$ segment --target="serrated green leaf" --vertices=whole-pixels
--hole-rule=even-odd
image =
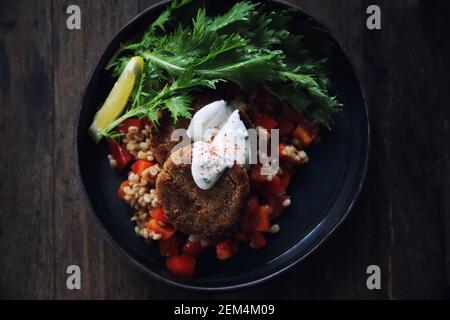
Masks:
[[[115,75],[119,75],[131,55],[141,55],[145,60],[144,77],[131,105],[121,119],[133,116],[148,117],[156,123],[161,109],[168,109],[174,121],[181,117],[191,117],[189,106],[191,93],[202,88],[214,88],[218,82],[229,81],[237,83],[244,88],[256,85],[262,85],[277,96],[299,110],[316,123],[325,126],[329,126],[335,113],[341,109],[341,104],[328,92],[330,81],[324,66],[325,60],[312,55],[304,43],[306,39],[301,35],[294,35],[289,28],[293,20],[293,10],[270,11],[267,6],[247,1],[237,2],[231,9],[219,16],[210,16],[204,8],[198,9],[194,15],[184,15],[182,20],[173,18],[192,11],[187,6],[197,7],[198,1],[180,0],[174,2],[153,22],[140,40],[133,40],[123,45],[107,66]]]

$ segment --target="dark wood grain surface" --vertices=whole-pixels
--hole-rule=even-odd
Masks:
[[[329,298],[392,299],[415,298],[448,298],[450,283],[450,104],[450,51],[448,34],[450,7],[447,1],[403,0],[301,0],[293,1],[326,23],[350,51],[356,70],[366,90],[371,115],[372,145],[368,175],[362,195],[350,217],[329,241],[305,262],[278,278],[255,288],[223,294],[200,294],[173,289],[143,276],[119,258],[105,242],[88,216],[74,180],[73,137],[74,122],[88,76],[112,36],[138,12],[156,1],[81,0],[67,1],[50,1],[0,0],[0,254],[0,298],[80,299],[251,298]],[[365,27],[366,7],[377,3],[382,9],[382,30],[371,31]],[[66,27],[66,9],[69,4],[78,4],[82,11],[82,31],[69,31]],[[369,291],[366,286],[366,267],[372,264],[380,265],[382,274],[382,290]],[[82,272],[82,289],[70,291],[66,287],[66,267],[72,264],[80,265]]]

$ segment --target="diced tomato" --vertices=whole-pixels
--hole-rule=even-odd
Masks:
[[[194,273],[195,269],[196,262],[196,258],[192,256],[184,254],[180,254],[182,255],[173,256],[166,258],[166,266],[171,273],[177,276],[184,277],[192,277]]]
[[[144,128],[147,126],[149,126],[151,129],[153,126],[153,122],[147,117],[141,119],[143,129]]]
[[[119,196],[123,201],[125,196],[124,188],[128,186],[128,187],[130,186],[130,182],[127,180],[123,182],[122,182],[120,186],[118,192]]]
[[[262,113],[255,113],[253,119],[256,125],[261,126],[266,129],[269,130],[274,129],[278,127],[278,122],[274,120],[274,119],[267,115]]]
[[[174,235],[167,239],[162,239],[157,242],[159,242],[160,254],[165,257],[174,256],[178,255],[178,238],[176,234],[174,234]]]
[[[113,158],[115,159],[117,163],[117,167],[119,170],[123,170],[133,159],[133,158],[126,149],[122,147],[119,143],[113,140],[109,140],[108,147],[109,147],[109,151]]]
[[[259,206],[257,213],[258,213],[257,218],[255,222],[254,227],[252,231],[268,232],[270,229],[270,218],[272,210],[271,206],[265,205],[261,205],[263,206]]]
[[[204,249],[199,242],[194,242],[188,241],[183,245],[182,250],[182,252],[189,255],[193,256],[197,256],[202,254],[204,251]]]
[[[288,199],[290,199],[290,196],[286,195],[281,195],[283,196],[270,196],[268,199],[268,205],[271,206],[272,210],[270,217],[270,220],[273,220],[279,217],[283,212],[283,211],[287,208],[283,206],[283,202]]]
[[[250,168],[249,173],[249,177],[251,182],[257,184],[261,183],[265,181],[266,181],[267,176],[261,174],[261,166],[259,165],[252,165]]]
[[[120,133],[125,134],[128,132],[129,127],[135,126],[136,127],[140,130],[142,129],[142,123],[140,119],[135,117],[131,118],[128,118],[118,125],[118,129],[117,129]]]
[[[257,232],[255,231],[268,232],[270,229],[270,219],[272,208],[268,205],[261,205],[255,210],[245,210],[243,214],[242,223],[242,227],[244,231]]]
[[[250,245],[252,248],[257,250],[262,248],[263,247],[267,244],[267,242],[264,236],[261,232],[254,232],[249,234],[250,244]]]
[[[140,176],[142,176],[143,171],[148,168],[154,165],[154,163],[150,161],[139,159],[131,166],[132,171],[136,174]]]
[[[250,196],[246,206],[242,215],[241,224],[242,229],[244,230],[248,230],[249,226],[253,225],[254,222],[252,222],[256,219],[255,217],[259,208],[259,201],[257,197],[253,195],[251,196]]]
[[[280,136],[286,136],[288,135],[294,130],[295,126],[294,122],[292,119],[285,117],[284,117],[280,119],[278,124]]]
[[[303,118],[293,132],[292,135],[299,143],[301,148],[305,148],[318,136],[320,129],[307,120]]]
[[[237,251],[237,246],[235,242],[231,239],[227,239],[220,242],[216,245],[216,255],[219,260],[226,260],[233,256]]]
[[[169,219],[168,219],[166,214],[163,208],[161,207],[156,207],[151,209],[151,214],[152,218],[157,219],[155,220],[161,221],[165,223],[170,223]]]
[[[154,233],[161,234],[161,239],[165,240],[170,238],[175,232],[176,231],[174,227],[174,226],[169,223],[164,223],[153,218],[147,223],[146,227],[148,231],[153,231]]]
[[[259,191],[262,196],[266,196],[275,195],[285,192],[285,190],[281,181],[280,177],[278,175],[274,175],[276,176],[273,176],[271,181],[265,181],[265,182],[261,184]]]

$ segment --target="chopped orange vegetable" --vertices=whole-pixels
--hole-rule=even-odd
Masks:
[[[168,239],[174,234],[176,230],[175,230],[174,226],[169,223],[164,223],[153,218],[147,223],[146,227],[148,231],[152,231],[157,234],[161,234],[161,239],[165,239],[164,240]]]
[[[122,182],[119,188],[118,193],[119,197],[123,200],[124,200],[125,196],[124,188],[128,186],[128,187],[130,186],[130,182],[127,180],[123,182]]]
[[[278,122],[274,120],[274,119],[267,115],[262,113],[255,113],[253,119],[256,125],[261,126],[266,129],[269,130],[274,129],[278,127]]]
[[[278,175],[274,175],[276,176],[273,176],[271,181],[265,181],[265,182],[261,184],[261,186],[259,190],[260,194],[264,196],[276,195],[285,192],[285,190],[280,178]]]
[[[142,176],[143,171],[148,168],[154,165],[154,163],[153,162],[140,159],[139,158],[131,167],[132,171],[136,174],[140,176]]]
[[[159,240],[160,255],[166,257],[172,256],[176,256],[178,253],[178,238],[176,234],[175,234],[170,237],[171,238],[165,239],[163,239]]]
[[[227,239],[220,242],[216,245],[216,255],[219,260],[224,260],[228,259],[234,255],[237,251],[237,247],[236,243],[232,240],[231,239]]]
[[[261,232],[254,232],[249,234],[250,241],[250,245],[252,248],[257,250],[262,248],[263,247],[267,244],[267,242],[264,236]]]
[[[298,140],[299,143],[301,148],[305,148],[318,136],[320,129],[307,120],[303,118],[299,124],[295,129],[292,134],[293,137]]]
[[[165,223],[170,223],[169,219],[167,217],[163,208],[161,207],[156,207],[151,209],[151,214],[152,218],[157,219],[155,220],[161,221]]]
[[[182,255],[168,257],[166,260],[166,266],[169,271],[173,274],[177,276],[186,277],[192,277],[194,273],[196,264],[196,258],[192,256],[184,254],[180,254]]]
[[[245,210],[243,216],[242,223],[242,227],[244,231],[257,232],[255,231],[268,232],[270,229],[270,216],[273,209],[268,205],[261,205],[255,210]]]

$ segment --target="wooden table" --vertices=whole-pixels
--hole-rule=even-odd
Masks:
[[[362,298],[367,299],[444,298],[449,296],[450,272],[450,134],[449,39],[447,33],[450,10],[448,4],[416,0],[361,0],[304,0],[292,1],[326,22],[350,50],[358,73],[366,87],[372,122],[372,146],[367,180],[359,202],[348,220],[322,248],[305,262],[276,279],[254,288],[230,293],[205,295],[173,289],[143,276],[119,258],[105,242],[88,216],[75,183],[73,149],[74,123],[87,77],[113,35],[138,12],[156,1],[125,1],[99,0],[50,1],[0,0],[0,222],[0,298],[82,299],[249,298]],[[69,31],[66,27],[66,9],[69,4],[79,4],[82,12],[82,31]],[[382,8],[382,29],[371,31],[366,28],[366,8],[375,2]],[[82,270],[82,289],[70,291],[66,287],[66,266],[78,264]],[[368,290],[366,268],[373,263],[381,267],[381,290]]]

